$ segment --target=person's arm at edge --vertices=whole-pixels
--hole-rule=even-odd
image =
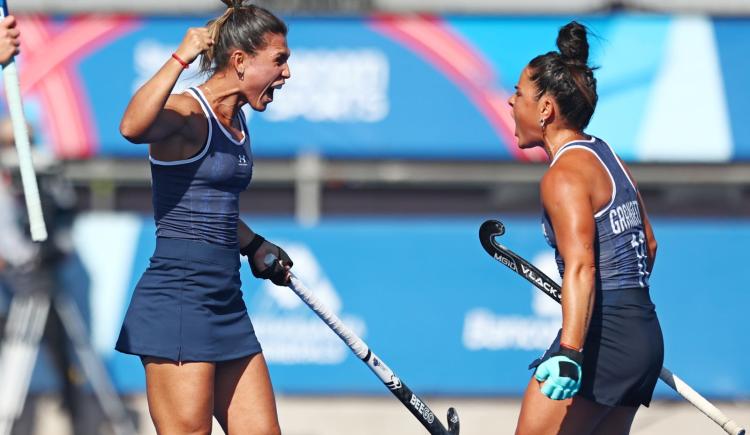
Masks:
[[[0,64],[5,65],[10,61],[12,57],[19,54],[20,50],[20,33],[17,27],[17,21],[15,17],[11,15],[7,15],[0,23]]]

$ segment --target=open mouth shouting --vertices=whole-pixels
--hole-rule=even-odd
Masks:
[[[282,88],[282,87],[284,83],[283,82],[276,85],[269,86],[264,92],[261,97],[261,102],[265,105],[273,101],[274,91]]]

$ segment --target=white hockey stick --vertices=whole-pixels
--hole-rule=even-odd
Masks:
[[[39,242],[47,239],[47,232],[43,216],[41,202],[36,177],[32,160],[29,134],[22,104],[18,74],[15,62],[12,57],[3,68],[3,75],[5,90],[9,108],[16,146],[19,167],[30,225],[31,240]],[[8,15],[7,0],[0,0],[0,20]]]
[[[385,385],[420,422],[432,435],[459,435],[459,421],[458,416],[454,408],[448,409],[448,428],[446,429],[425,402],[409,389],[397,375],[376,355],[368,347],[365,342],[361,339],[350,329],[315,296],[293,273],[289,286],[347,345],[357,357],[361,359]],[[268,257],[266,263],[270,264],[274,259]]]
[[[735,435],[745,435],[745,429],[740,426],[734,421],[728,417],[715,406],[669,370],[663,366],[660,375],[660,379],[712,420],[721,426],[728,434]]]

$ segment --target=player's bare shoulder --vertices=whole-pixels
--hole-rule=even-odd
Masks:
[[[541,192],[543,196],[550,195],[563,195],[573,189],[585,188],[587,181],[586,172],[582,163],[581,159],[590,157],[591,153],[582,150],[572,149],[562,154],[555,162],[545,173],[540,182]]]
[[[175,116],[181,118],[181,126],[179,135],[187,139],[201,138],[205,138],[207,131],[207,118],[203,110],[199,101],[186,93],[176,93],[170,95],[165,105],[165,111],[170,112]],[[197,140],[196,143],[202,143],[204,140]]]
[[[158,160],[168,161],[181,160],[198,152],[205,142],[208,132],[208,121],[199,102],[189,95],[183,93],[179,94],[171,94],[168,98],[162,113],[161,120],[172,125],[171,132],[160,140],[151,142],[150,147],[151,156]]]
[[[199,103],[196,99],[185,93],[174,93],[169,96],[165,105],[165,110],[171,110],[186,117],[193,115],[199,115],[203,116],[203,112]]]

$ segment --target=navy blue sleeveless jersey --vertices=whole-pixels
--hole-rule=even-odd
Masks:
[[[595,238],[595,256],[597,272],[596,280],[597,288],[604,290],[611,290],[627,288],[648,288],[648,279],[646,241],[641,213],[635,186],[609,144],[593,136],[590,140],[570,142],[562,147],[555,156],[550,166],[554,165],[561,155],[572,149],[582,149],[592,153],[597,157],[608,174],[612,183],[611,201],[594,215],[596,225]],[[549,217],[545,211],[542,218],[542,225],[546,241],[556,250],[556,258],[560,276],[564,276],[564,263],[556,246],[555,235]]]
[[[249,136],[242,111],[238,115],[238,120],[242,127],[244,138],[240,141],[235,140],[217,119],[199,88],[190,88],[187,93],[198,100],[208,121],[208,132],[206,142],[198,154],[188,159],[177,161],[159,161],[150,156],[152,179],[153,204],[157,237],[202,241],[236,249],[238,245],[239,193],[246,189],[251,179],[253,163]]]

